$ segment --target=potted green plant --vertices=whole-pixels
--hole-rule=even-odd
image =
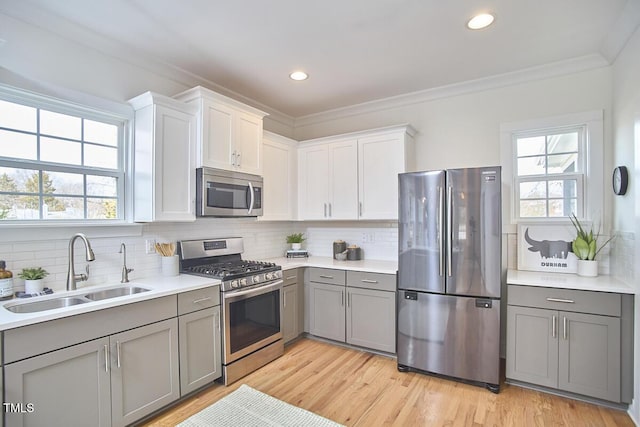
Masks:
[[[49,273],[41,267],[31,267],[29,268],[23,268],[21,272],[17,274],[20,278],[24,279],[25,285],[25,293],[30,294],[42,292],[44,288],[43,284],[43,280]]]
[[[576,237],[572,243],[572,249],[578,260],[578,275],[592,277],[598,276],[598,264],[595,258],[605,245],[611,241],[612,237],[599,246],[597,241],[600,236],[599,231],[595,233],[592,227],[588,232],[575,215],[571,213],[570,218],[576,230]]]
[[[291,246],[293,250],[297,250],[301,249],[301,246],[302,242],[306,240],[304,237],[304,233],[295,233],[288,235],[286,238],[286,242],[291,245]]]

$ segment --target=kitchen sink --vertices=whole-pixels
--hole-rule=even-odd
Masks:
[[[90,302],[88,299],[81,297],[61,297],[52,299],[34,302],[11,305],[5,305],[5,308],[10,311],[16,313],[31,313],[72,306],[85,303]]]
[[[140,293],[149,291],[149,289],[137,286],[125,286],[93,292],[88,294],[84,295],[84,297],[92,301],[96,301],[118,297],[132,295]]]

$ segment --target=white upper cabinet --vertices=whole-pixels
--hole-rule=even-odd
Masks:
[[[288,138],[266,131],[263,135],[263,145],[262,150],[263,162],[263,215],[257,220],[281,220],[290,221],[296,219],[297,195],[297,142]]]
[[[152,92],[148,92],[129,100],[135,111],[134,172],[134,221],[139,222],[169,221],[173,222],[184,221],[195,221],[195,173],[196,121],[195,109],[187,104]]]
[[[174,98],[197,106],[198,110],[197,123],[197,136],[198,146],[196,152],[196,167],[202,166],[262,175],[262,147],[263,119],[267,114],[259,110],[202,87],[198,86],[175,96]]]
[[[344,220],[357,219],[358,198],[357,173],[357,139],[305,144],[299,148],[298,153],[299,182],[298,199],[299,219],[308,220]]]
[[[398,219],[398,174],[412,170],[414,157],[412,132],[406,126],[389,132],[385,131],[358,138],[358,177],[359,219]]]
[[[353,220],[357,219],[370,220],[393,220],[398,218],[398,181],[397,174],[413,170],[413,137],[415,130],[408,125],[403,125],[323,138],[301,142],[298,154],[298,212],[300,220]]]

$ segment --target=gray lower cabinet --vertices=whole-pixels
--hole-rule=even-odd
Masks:
[[[343,286],[311,282],[306,285],[305,296],[308,305],[309,327],[309,333],[320,337],[345,342],[345,287]]]
[[[54,425],[75,426],[125,426],[179,398],[177,336],[177,320],[174,318],[62,349],[6,365],[5,370],[5,381],[12,386],[6,390],[5,401],[20,403],[25,407],[24,411],[7,413],[7,424],[13,426],[49,426]]]
[[[395,354],[395,334],[396,308],[395,275],[364,272],[309,268],[308,280],[305,284],[305,302],[307,306],[308,332],[317,336]]]
[[[302,281],[299,276],[301,269],[292,269],[283,271],[283,283],[282,314],[282,329],[284,342],[286,343],[291,341],[298,337],[304,330],[304,290],[302,287]]]
[[[179,316],[180,370],[180,383],[181,397],[196,390],[222,376],[221,355],[220,305]]]
[[[117,334],[110,337],[111,349],[111,372],[112,426],[125,426],[167,405],[180,397],[178,362],[178,323],[176,317],[167,320]]]
[[[621,383],[625,368],[632,357],[622,353],[630,353],[630,349],[621,337],[628,335],[627,328],[622,326],[631,311],[620,295],[595,292],[550,289],[508,285],[506,378],[614,402],[629,402],[630,392]]]
[[[395,353],[395,310],[396,306],[395,293],[375,290],[347,287],[346,332],[346,342],[355,345],[374,349],[391,353]]]
[[[105,337],[6,365],[5,370],[5,382],[11,385],[5,389],[5,402],[22,405],[5,413],[7,425],[16,427],[29,426],[102,426],[106,427],[111,425],[111,410],[110,365],[107,361],[109,354],[109,338]]]

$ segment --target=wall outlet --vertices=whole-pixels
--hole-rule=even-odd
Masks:
[[[151,254],[156,253],[155,247],[156,241],[155,239],[146,239],[145,242],[145,250],[146,254]]]
[[[362,234],[362,243],[374,243],[375,241],[375,233],[373,232],[365,232],[363,233]]]

